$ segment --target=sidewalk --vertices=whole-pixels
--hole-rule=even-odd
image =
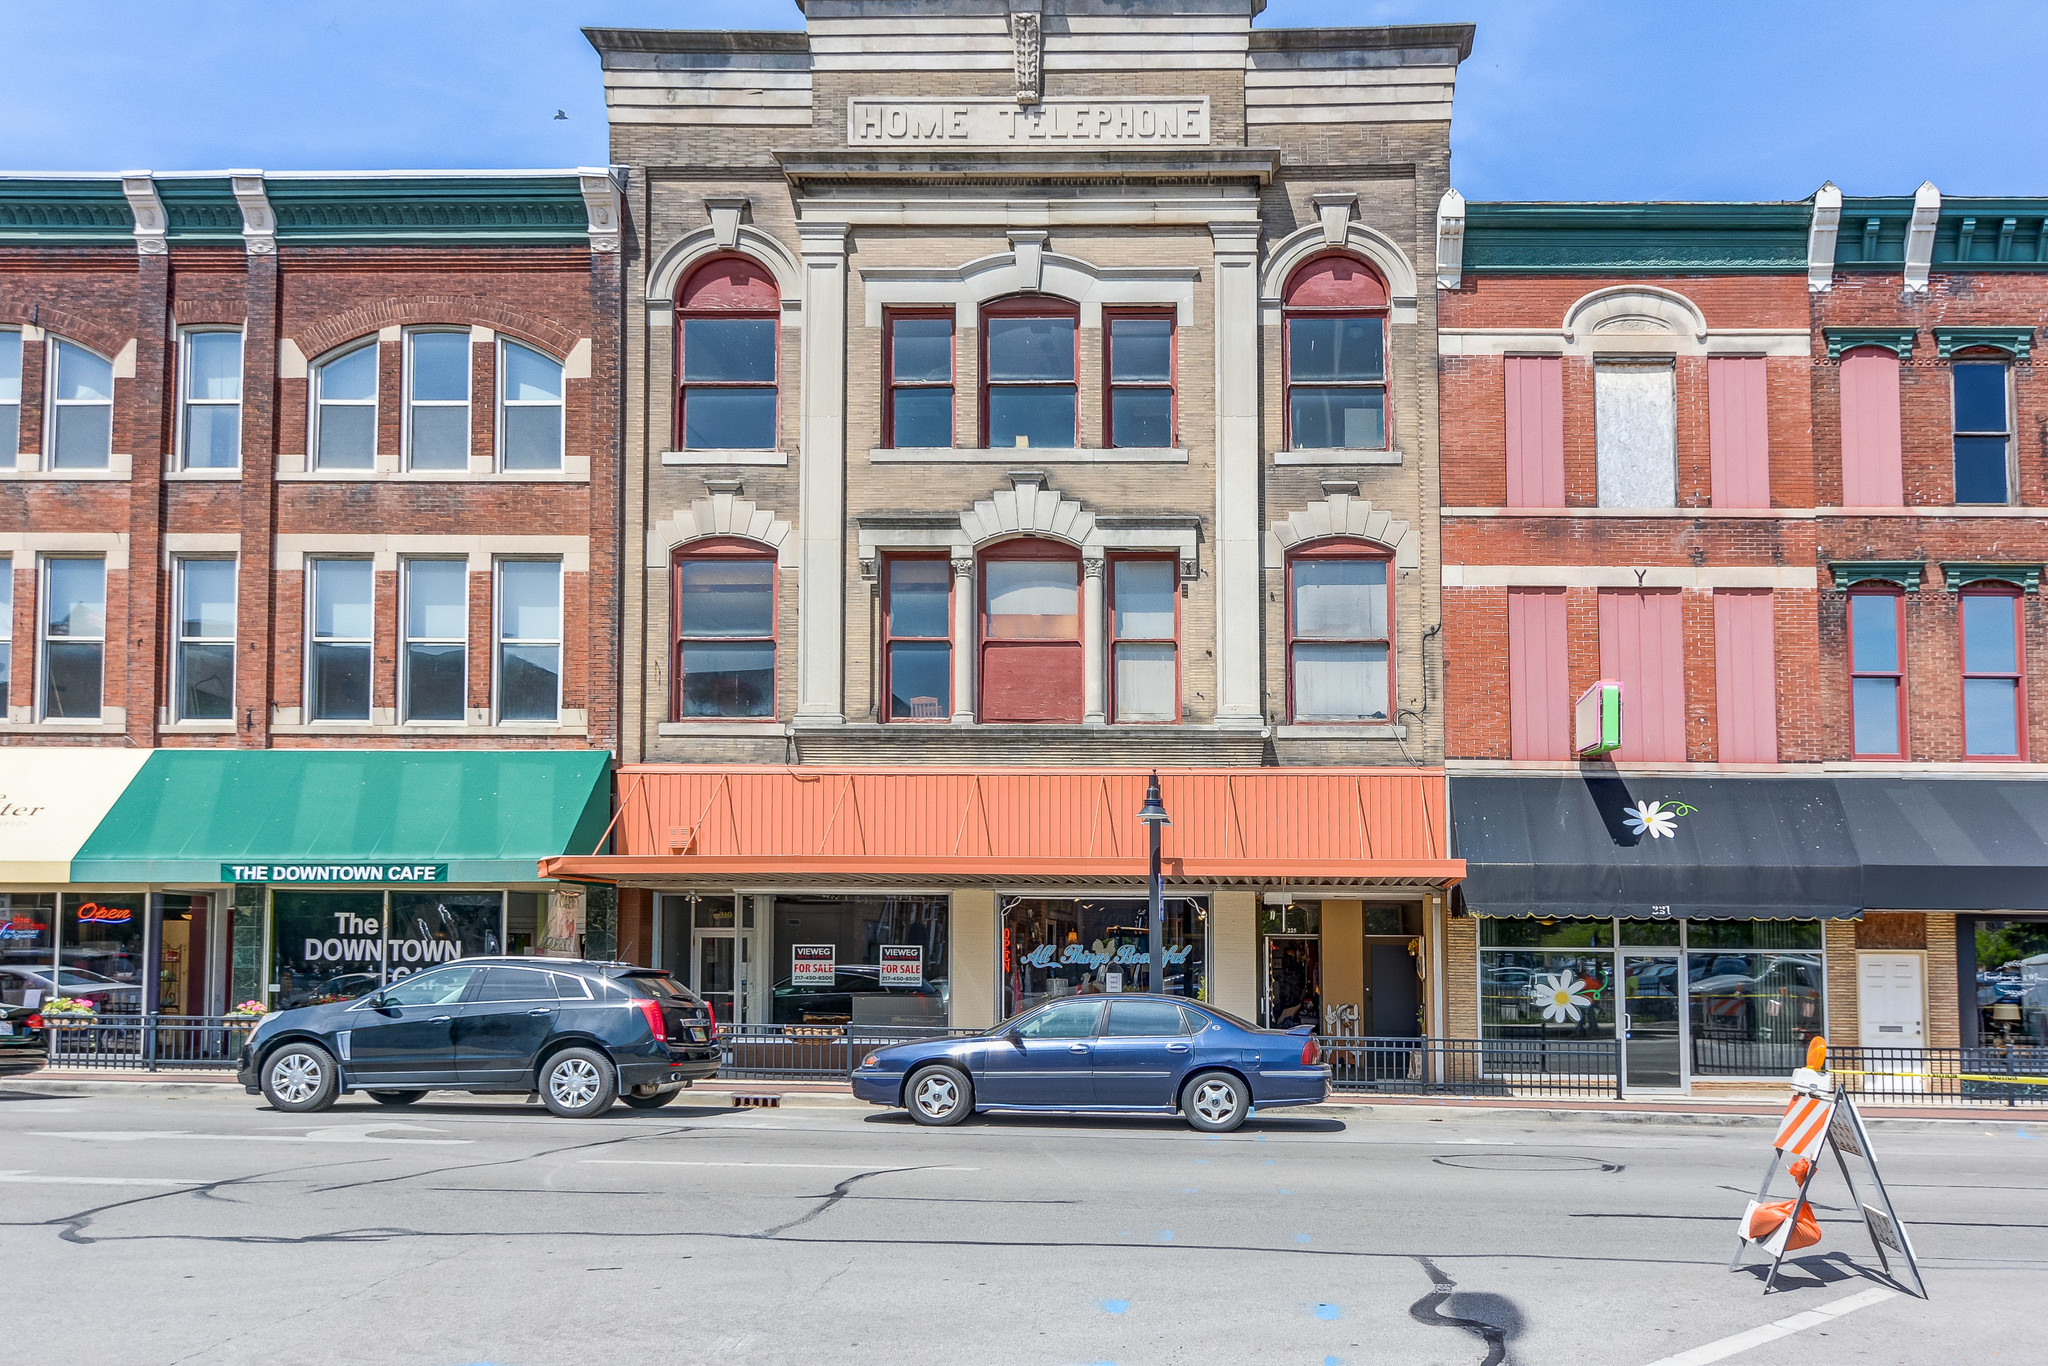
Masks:
[[[1769,1127],[1784,1114],[1784,1102],[1762,1094],[1754,1098],[1643,1100],[1398,1096],[1337,1092],[1323,1105],[1288,1108],[1275,1114],[1354,1118],[1380,1110],[1417,1119],[1410,1111],[1435,1111],[1428,1118],[1489,1118],[1505,1120],[1581,1121],[1620,1124],[1683,1124],[1730,1127]],[[41,1070],[0,1072],[0,1094],[195,1094],[241,1090],[232,1073],[212,1071]],[[862,1107],[845,1083],[798,1080],[737,1080],[720,1078],[697,1083],[688,1094],[700,1103],[725,1104],[740,1096],[774,1096],[782,1107]],[[1893,1128],[1908,1121],[2040,1124],[2048,1129],[2048,1107],[1859,1106],[1860,1115]]]

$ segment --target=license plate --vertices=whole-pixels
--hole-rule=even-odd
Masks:
[[[0,1036],[12,1036],[15,1031],[12,1021],[0,1021]]]
[[[691,1028],[689,1032],[690,1039],[694,1042],[704,1042],[707,1036],[706,1030],[699,1028]]]

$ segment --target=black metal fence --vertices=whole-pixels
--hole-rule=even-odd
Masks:
[[[1322,1062],[1331,1068],[1333,1089],[1344,1092],[1471,1097],[1613,1099],[1621,1095],[1618,1046],[1612,1041],[1590,1040],[1395,1038],[1356,1036],[1325,1036],[1320,1039]]]
[[[2048,1106],[2048,1047],[2024,1045],[2005,1047],[1933,1048],[1829,1047],[1829,1068],[1848,1086],[1861,1106]]]
[[[258,1022],[258,1017],[135,1015],[110,1017],[45,1015],[47,1065],[54,1069],[129,1070],[234,1070],[243,1044]]]
[[[932,1027],[841,1025],[735,1025],[720,1029],[721,1077],[732,1079],[844,1080],[867,1054],[880,1047],[935,1038],[970,1037],[981,1030]]]

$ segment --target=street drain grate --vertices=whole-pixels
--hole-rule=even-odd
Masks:
[[[781,1098],[779,1094],[733,1094],[732,1103],[734,1108],[779,1108]]]

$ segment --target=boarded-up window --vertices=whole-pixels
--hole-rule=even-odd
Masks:
[[[1773,594],[1768,590],[1720,590],[1715,593],[1716,671],[1720,761],[1741,763],[1773,763],[1777,761]]]
[[[1595,374],[1597,483],[1598,506],[1624,508],[1660,508],[1676,506],[1675,408],[1673,368],[1667,363],[1598,363]]]
[[[1899,358],[1892,352],[1876,348],[1860,348],[1844,355],[1840,368],[1843,505],[1851,507],[1903,507],[1903,496]]]
[[[1510,589],[1508,596],[1510,723],[1511,757],[1515,759],[1560,760],[1572,757],[1570,728],[1572,713],[1568,692],[1566,594],[1563,588]]]
[[[1717,508],[1765,508],[1770,506],[1766,372],[1764,358],[1714,358],[1708,361],[1712,503]]]
[[[1682,611],[1678,590],[1610,590],[1599,593],[1601,677],[1622,683],[1622,744],[1615,757],[1623,761],[1681,761],[1685,759]]]
[[[1505,401],[1507,480],[1506,504],[1511,507],[1564,507],[1564,479],[1561,357],[1508,357],[1505,361]]]

